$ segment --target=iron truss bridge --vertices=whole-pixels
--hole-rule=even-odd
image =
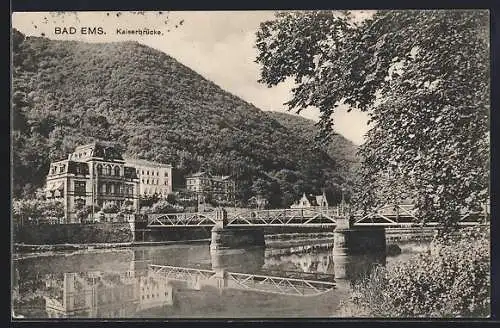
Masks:
[[[247,211],[235,214],[228,217],[226,226],[300,226],[307,226],[311,227],[315,226],[322,227],[335,226],[338,216],[334,210],[316,210],[304,208],[302,209],[289,209],[261,210]],[[158,214],[150,214],[149,217],[148,227],[197,226],[197,227],[212,226],[216,224],[216,211],[211,212]]]
[[[255,210],[242,212],[232,215],[227,220],[226,226],[244,227],[253,226],[269,227],[276,226],[315,227],[335,227],[340,216],[337,210],[301,208],[295,208],[293,209]],[[409,227],[436,226],[440,223],[431,221],[422,223],[422,220],[415,216],[412,207],[404,205],[386,205],[367,215],[354,215],[353,226]],[[148,218],[148,228],[190,227],[210,227],[215,225],[217,221],[216,211],[211,212],[181,213],[157,214],[150,214]],[[459,225],[478,225],[482,223],[486,214],[480,212],[464,213],[459,222]]]
[[[439,223],[431,221],[424,222],[415,215],[415,211],[412,205],[384,205],[376,210],[375,212],[363,216],[359,215],[355,215],[353,226],[372,226],[395,227],[419,227],[426,226],[430,227],[439,225]],[[482,225],[487,219],[489,213],[482,212],[470,212],[462,214],[457,225],[464,226]]]
[[[332,291],[335,287],[335,283],[330,281],[325,281],[295,278],[290,278],[258,274],[252,274],[210,270],[150,264],[150,268],[153,272],[167,279],[186,282],[194,284],[195,288],[201,288],[201,286],[214,286],[218,288],[226,288],[261,292],[275,294],[299,296],[317,296]],[[328,275],[332,281],[331,275]]]

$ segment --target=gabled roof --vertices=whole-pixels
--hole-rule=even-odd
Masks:
[[[308,194],[304,193],[302,197],[303,198],[305,197],[309,202],[311,205],[312,206],[317,206],[323,202],[323,199],[328,203],[326,196],[324,194],[322,195],[318,195]]]

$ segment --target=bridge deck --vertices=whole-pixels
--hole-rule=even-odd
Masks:
[[[338,210],[302,208],[296,208],[292,209],[262,210],[253,210],[235,214],[227,219],[226,226],[243,227],[253,226],[270,227],[288,226],[295,227],[336,227],[338,219],[343,218],[339,215]],[[428,222],[422,223],[422,220],[416,217],[413,212],[406,207],[400,206],[396,206],[397,211],[392,207],[379,209],[377,212],[363,216],[360,215],[354,216],[353,226],[409,227],[422,226],[438,226],[438,222]],[[185,213],[151,214],[147,226],[148,228],[189,227],[211,227],[215,225],[218,219],[216,212],[196,213]],[[460,220],[459,225],[476,225],[481,224],[482,218],[481,213],[466,213]]]

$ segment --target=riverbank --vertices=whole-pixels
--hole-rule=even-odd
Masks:
[[[160,241],[156,242],[139,242],[117,243],[103,243],[81,244],[66,244],[44,245],[15,244],[13,258],[18,259],[24,257],[23,255],[32,254],[40,254],[67,251],[84,251],[104,249],[111,249],[128,248],[146,246],[158,246],[182,244],[192,244],[209,243],[211,239],[196,239],[194,240]],[[274,240],[270,241],[266,240],[266,246],[282,248],[304,245],[314,243],[323,243],[328,242],[333,243],[333,238],[309,239],[293,240]]]
[[[115,243],[101,243],[79,244],[65,244],[43,245],[14,244],[14,249],[13,259],[18,259],[24,255],[36,253],[36,254],[45,253],[51,253],[63,251],[83,251],[103,249],[127,248],[145,246],[159,246],[177,244],[193,244],[206,243],[210,241],[210,239],[194,239],[196,240],[169,241],[147,242],[137,242]]]

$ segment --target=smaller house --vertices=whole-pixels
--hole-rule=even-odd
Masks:
[[[302,208],[315,207],[319,207],[328,208],[328,202],[325,194],[319,195],[315,195],[309,194],[308,196],[305,192],[301,199],[291,205],[291,208]]]

